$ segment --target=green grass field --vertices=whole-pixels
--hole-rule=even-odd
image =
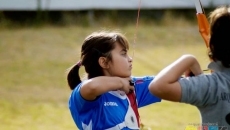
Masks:
[[[79,60],[80,49],[82,42],[87,35],[94,31],[105,29],[110,30],[118,29],[127,36],[131,45],[130,56],[134,51],[133,72],[133,76],[153,75],[157,74],[161,69],[183,54],[189,53],[195,55],[201,63],[202,68],[205,69],[209,60],[206,55],[206,49],[203,40],[198,32],[197,25],[179,21],[164,25],[158,25],[153,23],[147,24],[140,23],[137,33],[136,43],[134,43],[135,24],[127,26],[111,26],[107,27],[100,25],[96,27],[84,27],[76,26],[58,27],[46,26],[38,28],[24,28],[10,29],[2,28],[0,31],[0,71],[1,76],[0,81],[0,130],[75,130],[77,129],[70,115],[67,104],[70,91],[67,85],[66,78],[66,69]],[[154,104],[140,109],[141,120],[146,126],[155,130],[183,130],[188,124],[200,122],[200,117],[197,109],[190,105],[163,101],[160,103]],[[83,68],[81,72],[83,75]]]

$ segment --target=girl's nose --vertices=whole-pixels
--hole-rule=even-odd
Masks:
[[[133,61],[133,58],[129,56],[129,60],[128,58],[129,62],[131,62]]]

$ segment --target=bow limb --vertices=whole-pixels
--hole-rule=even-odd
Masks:
[[[195,3],[197,14],[196,14],[198,22],[199,30],[200,33],[205,42],[207,48],[208,46],[209,48],[209,35],[210,37],[209,23],[204,13],[204,10],[200,1],[201,0],[194,0],[195,2]]]

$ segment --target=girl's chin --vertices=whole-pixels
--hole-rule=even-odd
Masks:
[[[126,78],[131,77],[131,73],[130,75],[121,75],[117,77]]]
[[[125,78],[130,77],[132,73],[131,72],[129,73],[124,74],[120,75],[116,75],[119,77]]]
[[[127,73],[126,76],[127,77],[131,76],[132,73],[130,72],[131,73]]]

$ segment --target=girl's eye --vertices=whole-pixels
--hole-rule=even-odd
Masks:
[[[125,52],[123,53],[121,54],[125,56],[127,55],[127,52]]]

